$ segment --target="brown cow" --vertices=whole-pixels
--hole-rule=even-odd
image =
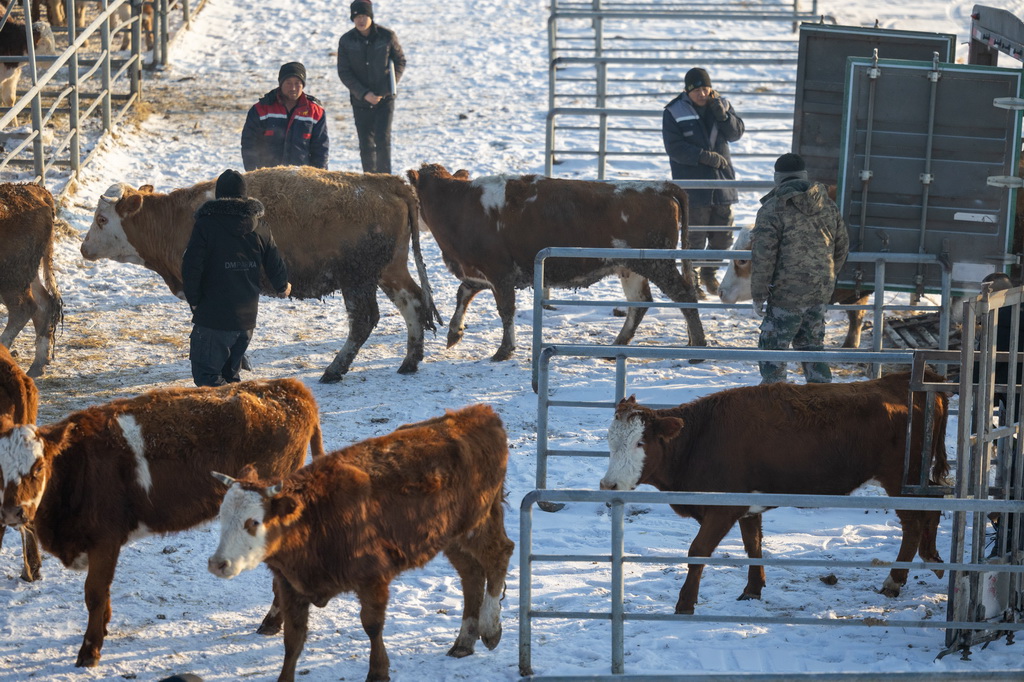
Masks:
[[[461,280],[455,310],[449,325],[448,347],[455,345],[463,336],[465,310],[479,291],[492,288],[503,327],[502,343],[492,359],[498,361],[508,359],[515,349],[515,289],[533,286],[535,254],[547,247],[674,249],[687,234],[687,193],[672,184],[603,183],[524,176],[492,176],[470,181],[463,170],[452,177],[444,167],[435,164],[408,171],[408,177],[419,193],[422,216],[439,245],[448,269]],[[672,260],[640,261],[636,260],[552,259],[545,264],[545,284],[555,287],[584,288],[611,274],[619,274],[626,298],[631,301],[651,301],[648,278],[675,302],[697,302],[690,263],[684,263],[682,276]],[[628,344],[648,308],[629,308],[624,325],[613,343]],[[704,332],[696,308],[684,309],[690,346],[705,346]]]
[[[15,103],[17,86],[28,51],[27,31],[25,24],[9,18],[0,31],[0,83],[0,107],[11,107]],[[56,55],[56,45],[50,25],[45,22],[36,22],[31,25],[34,52],[38,55]],[[12,121],[17,126],[17,117]]]
[[[875,380],[843,384],[773,384],[725,390],[673,408],[656,410],[638,405],[633,397],[620,401],[608,435],[611,455],[609,468],[600,485],[602,490],[631,490],[643,482],[665,491],[846,495],[873,478],[892,496],[902,493],[908,411],[909,373],[897,373]],[[761,558],[761,514],[765,508],[671,505],[680,516],[695,518],[701,526],[689,549],[688,557],[708,557],[738,520],[745,549],[749,558]],[[917,551],[925,561],[942,561],[935,546],[939,512],[897,510],[904,534],[897,561],[910,561]],[[934,399],[935,419],[932,433],[931,476],[940,480],[948,471],[944,442],[947,414],[947,397],[939,392]],[[703,564],[691,564],[674,612],[692,615],[698,594]],[[914,401],[912,453],[922,452],[925,400],[919,392]],[[765,582],[763,566],[751,565],[741,599],[759,599]],[[881,591],[889,597],[898,596],[909,570],[893,568]],[[920,473],[920,456],[912,456],[909,477],[915,481]],[[927,381],[942,380],[938,375],[928,372]]]
[[[0,435],[18,425],[35,423],[37,418],[38,404],[38,393],[34,382],[20,368],[14,361],[5,347],[0,346]],[[26,581],[31,582],[40,578],[41,560],[37,541],[32,527],[27,525],[21,528],[23,548],[23,567],[21,578]],[[0,521],[0,544],[5,534],[5,526]],[[0,464],[0,480],[3,480],[3,470]],[[0,503],[2,503],[2,489],[0,489]]]
[[[52,265],[55,206],[52,195],[40,185],[0,183],[0,299],[8,309],[8,319],[0,339],[0,345],[10,348],[17,335],[31,318],[36,334],[34,359],[28,371],[30,377],[39,377],[52,358],[56,329],[63,317],[63,302],[54,277]]]
[[[401,572],[424,565],[442,550],[459,573],[463,588],[464,608],[460,633],[447,655],[460,658],[472,654],[478,637],[492,650],[501,637],[500,609],[508,563],[514,547],[505,532],[503,522],[504,482],[508,452],[507,437],[500,419],[488,405],[476,405],[430,420],[403,426],[390,435],[372,438],[330,454],[278,483],[256,481],[250,474],[238,481],[218,475],[230,487],[220,511],[221,541],[208,563],[211,573],[228,579],[264,561],[274,574],[274,585],[284,618],[285,659],[279,680],[294,681],[296,663],[305,643],[310,603],[322,608],[338,593],[355,591],[361,604],[361,622],[371,642],[369,680],[389,680],[389,661],[382,636],[390,582]]]
[[[263,476],[282,477],[303,466],[307,445],[315,458],[323,454],[317,406],[309,390],[294,378],[236,383],[214,388],[170,388],[85,409],[49,426],[18,426],[0,438],[0,465],[6,478],[0,520],[14,527],[33,522],[43,547],[72,569],[86,570],[85,601],[90,616],[76,666],[97,666],[111,613],[110,589],[121,547],[130,540],[149,534],[182,531],[215,517],[224,489],[208,476],[211,468],[237,473],[251,462]],[[273,606],[267,617],[268,624],[279,618]]]
[[[258,230],[271,231],[288,267],[293,298],[321,298],[341,289],[349,319],[348,339],[320,380],[326,383],[340,381],[380,318],[375,289],[379,286],[400,310],[408,329],[407,353],[398,373],[414,373],[423,357],[423,328],[435,329],[433,319],[436,314],[419,245],[416,194],[398,177],[382,174],[360,174],[328,171],[309,167],[275,167],[245,173],[247,192],[263,203],[267,212]],[[166,194],[155,193],[149,184],[135,190],[122,183],[111,186],[99,200],[93,222],[81,246],[82,255],[89,260],[104,258],[143,265],[159,274],[174,294],[182,299],[181,260],[191,232],[195,210],[215,193],[213,180]],[[422,288],[412,279],[407,266],[410,237]],[[275,293],[266,285],[267,295]]]

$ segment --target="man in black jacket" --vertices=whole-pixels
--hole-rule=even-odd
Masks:
[[[406,59],[394,32],[373,22],[372,0],[356,0],[350,4],[350,15],[355,27],[341,36],[338,49],[338,74],[343,84],[348,88],[359,142],[363,172],[391,173],[390,133],[396,93],[393,87],[400,79],[405,69]]]
[[[241,135],[241,151],[245,170],[249,171],[264,167],[283,165],[305,165],[326,169],[328,165],[329,145],[325,110],[319,100],[305,92],[306,70],[301,62],[291,62],[280,66],[278,78],[279,86],[266,94],[249,110]]]
[[[727,100],[714,91],[708,72],[701,68],[692,68],[684,75],[685,91],[666,105],[663,116],[663,142],[669,158],[673,179],[700,180],[734,180],[735,176],[728,143],[737,141],[745,131],[744,123]],[[689,225],[694,226],[733,226],[733,217],[731,206],[738,198],[736,190],[731,188],[687,190],[689,201]],[[688,249],[728,249],[733,241],[732,231],[711,231],[690,229],[688,235]],[[703,267],[699,279],[709,295],[718,295],[718,283],[715,277],[715,268]]]
[[[291,290],[286,267],[272,236],[258,233],[256,229],[265,209],[258,200],[245,197],[245,177],[230,168],[222,173],[216,183],[216,198],[201,205],[196,212],[193,230],[182,261],[184,292],[193,312],[193,330],[190,336],[190,358],[193,378],[196,386],[216,386],[238,381],[243,356],[251,340],[257,317],[261,269],[265,272],[271,284],[281,297],[289,296]]]

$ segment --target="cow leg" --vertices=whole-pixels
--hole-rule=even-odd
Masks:
[[[121,546],[110,545],[95,548],[88,552],[88,571],[85,583],[85,601],[88,614],[88,624],[76,663],[76,667],[94,667],[98,664],[103,643],[111,615],[110,594],[110,587],[112,583]]]
[[[689,261],[682,261],[683,274],[676,270],[674,262],[660,261],[640,261],[645,265],[636,269],[638,273],[643,274],[653,282],[674,302],[696,303],[698,299],[697,290],[693,282],[692,269]],[[696,308],[687,308],[681,310],[687,325],[688,345],[698,347],[706,346],[705,334]],[[691,363],[701,362],[701,360],[691,359]]]
[[[57,320],[60,316],[57,299],[47,290],[41,279],[37,276],[31,284],[32,299],[36,302],[35,310],[32,315],[33,326],[36,334],[34,359],[27,373],[29,377],[37,378],[43,374],[45,366],[49,363],[52,358],[56,329]]]
[[[273,586],[273,601],[268,611],[257,630],[257,634],[269,636],[278,634],[281,630],[283,618],[278,591],[277,581],[275,580]]]
[[[363,628],[370,640],[371,646],[369,671],[366,678],[366,682],[385,682],[390,680],[389,671],[389,660],[383,640],[383,631],[386,609],[389,596],[389,582],[381,579],[375,583],[369,583],[357,589],[357,593],[360,603],[360,617]]]
[[[513,354],[516,348],[514,319],[516,310],[515,289],[512,283],[495,285],[493,291],[503,329],[503,335],[501,344],[490,360],[498,362],[508,360]]]
[[[7,107],[12,107],[16,100],[16,90],[21,71],[21,66],[11,69],[4,67],[0,67],[6,75],[0,83],[0,106]],[[17,116],[10,122],[15,128],[18,125]]]
[[[349,334],[343,347],[326,370],[320,380],[321,383],[337,383],[346,374],[357,353],[379,321],[379,310],[376,299],[377,283],[373,281],[365,282],[352,286],[343,287],[342,292],[348,314]]]
[[[746,510],[740,511],[723,507],[708,512],[701,521],[700,529],[692,542],[687,557],[709,557],[738,519]],[[686,580],[680,591],[675,610],[676,614],[692,615],[698,597],[699,585],[704,565],[690,563],[688,567]]]
[[[24,524],[20,530],[22,539],[23,563],[23,570],[21,575],[21,579],[27,582],[33,582],[41,578],[41,557],[37,538],[32,524]],[[2,526],[0,526],[0,534],[2,534]]]
[[[923,512],[915,511],[896,510],[902,526],[902,542],[896,561],[912,561],[921,543],[922,533]],[[908,573],[908,569],[893,568],[883,584],[881,593],[889,597],[899,596],[902,586],[906,584]]]
[[[463,587],[464,607],[462,627],[455,643],[447,655],[455,657],[462,657],[473,653],[475,642],[478,636],[488,649],[494,649],[500,641],[502,632],[500,615],[508,564],[514,549],[514,544],[507,536],[504,529],[504,511],[500,499],[496,499],[492,504],[487,518],[481,526],[446,549],[445,553],[459,572]]]
[[[652,297],[649,282],[645,277],[624,269],[619,274],[619,278],[626,300],[632,302],[652,302]],[[648,308],[644,307],[631,307],[627,309],[626,316],[623,326],[614,342],[615,345],[627,345],[633,337]]]
[[[14,291],[0,292],[0,299],[8,309],[8,321],[3,331],[0,335],[0,344],[11,350],[13,342],[17,336],[33,316],[36,306],[33,300],[30,288],[23,291]]]
[[[290,584],[275,574],[274,582],[275,594],[279,596],[284,628],[284,641],[285,655],[278,682],[294,682],[297,663],[307,638],[310,601],[294,590]]]
[[[460,541],[456,540],[443,551],[460,576],[462,586],[464,605],[461,628],[454,644],[446,654],[451,657],[460,658],[473,654],[475,643],[480,636],[479,619],[484,592],[485,580],[483,568],[473,555],[460,545]]]
[[[922,518],[922,525],[918,553],[922,560],[929,562],[940,563],[943,561],[939,553],[936,545],[937,541],[937,530],[941,517],[941,513],[937,511],[925,511],[921,512]],[[933,571],[938,578],[944,577],[944,571],[940,569],[933,569]]]
[[[419,362],[423,360],[424,354],[424,315],[429,314],[422,310],[422,292],[419,286],[415,284],[410,277],[405,285],[397,288],[389,282],[380,281],[381,288],[398,309],[403,317],[407,326],[407,354],[398,371],[401,374],[411,374],[417,371]]]
[[[463,339],[465,327],[465,315],[471,302],[478,293],[488,287],[484,283],[474,280],[463,280],[457,290],[455,310],[450,321],[447,339],[447,348],[451,348]]]
[[[749,559],[762,559],[762,514],[740,517],[739,523],[745,550]],[[763,565],[749,565],[748,570],[748,580],[747,584],[738,600],[761,599],[762,589],[766,583]]]

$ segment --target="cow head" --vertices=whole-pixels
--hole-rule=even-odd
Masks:
[[[51,28],[50,24],[44,21],[39,21],[32,24],[33,39],[35,52],[38,55],[54,55],[58,53],[55,38]]]
[[[719,287],[719,295],[722,301],[726,303],[734,304],[740,301],[748,301],[752,299],[751,286],[751,260],[732,260],[727,262],[726,272]],[[748,229],[739,231],[732,250],[749,250],[751,243],[751,231]]]
[[[31,424],[18,426],[0,435],[0,523],[17,528],[33,520],[50,478],[53,459],[66,445],[73,426],[67,421],[52,427],[38,428]]]
[[[139,213],[143,204],[144,194],[152,192],[152,186],[144,185],[137,191],[123,183],[115,183],[99,199],[93,221],[81,245],[81,252],[84,258],[91,260],[105,258],[120,262],[144,265],[145,261],[139,254],[128,238],[122,221]]]
[[[648,460],[664,449],[665,442],[677,436],[683,427],[683,420],[676,417],[660,417],[655,412],[636,403],[635,396],[619,401],[608,435],[610,458],[608,470],[600,483],[601,490],[632,491],[642,480]]]
[[[239,480],[223,474],[210,472],[215,478],[229,487],[221,504],[219,516],[221,532],[218,548],[208,561],[208,571],[219,577],[229,579],[244,571],[255,567],[277,549],[284,529],[301,515],[302,507],[298,499],[289,493],[284,493],[281,481],[271,485],[260,482],[256,477],[255,469],[247,464]]]

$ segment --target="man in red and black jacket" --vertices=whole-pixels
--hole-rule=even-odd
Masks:
[[[241,147],[244,169],[249,171],[264,167],[283,165],[306,165],[327,169],[329,144],[325,111],[320,101],[304,92],[306,77],[305,67],[299,61],[282,65],[278,77],[279,87],[269,92],[250,109],[241,135]]]

